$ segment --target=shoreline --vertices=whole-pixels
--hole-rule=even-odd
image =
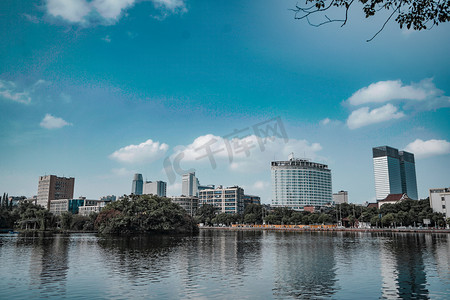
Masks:
[[[208,227],[204,226],[198,228],[201,230],[217,230],[240,231],[268,231],[307,232],[378,232],[401,233],[423,233],[450,234],[450,229],[406,229],[384,228],[320,228],[275,228],[267,227],[263,228],[259,227]]]

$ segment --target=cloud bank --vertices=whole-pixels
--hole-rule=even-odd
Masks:
[[[50,84],[50,83],[44,80],[40,79],[33,84],[24,88],[20,89],[15,82],[3,80],[0,79],[0,97],[5,99],[24,104],[29,104],[32,100],[32,95],[38,87]]]
[[[406,115],[405,110],[422,111],[433,110],[445,107],[450,107],[450,97],[445,96],[444,92],[436,87],[432,78],[427,78],[418,83],[404,84],[401,80],[381,81],[371,84],[356,91],[351,97],[344,101],[344,103],[354,106],[366,105],[364,107],[357,109],[352,112],[347,120],[347,124],[350,129],[354,129],[373,124],[387,121],[393,119],[398,119]],[[380,107],[374,107],[376,104],[390,102]],[[395,107],[393,103],[397,104]]]
[[[369,125],[387,121],[393,119],[398,119],[404,117],[404,112],[397,112],[397,108],[391,104],[387,104],[383,106],[372,110],[368,107],[363,107],[352,112],[347,120],[347,125],[350,129],[354,129]]]
[[[139,1],[133,0],[95,0],[91,1],[83,0],[47,0],[46,5],[47,13],[54,17],[60,18],[69,23],[89,24],[89,20],[96,19],[102,21],[106,25],[114,24],[124,13],[128,9],[134,6]],[[172,13],[185,12],[186,8],[184,0],[150,0],[156,8],[164,12],[164,14]]]
[[[424,141],[420,139],[416,139],[415,141],[409,144],[405,148],[405,150],[414,154],[416,158],[424,158],[433,156],[446,154],[450,153],[450,142],[443,140],[429,139],[431,140]]]
[[[152,162],[162,157],[166,153],[169,148],[167,144],[155,141],[155,142],[150,139],[140,144],[136,145],[130,145],[122,148],[112,153],[109,157],[114,160],[124,163],[147,163]]]
[[[276,159],[285,160],[291,152],[301,157],[305,156],[311,159],[318,159],[318,151],[322,150],[322,146],[318,143],[311,143],[306,140],[301,140],[291,139],[286,143],[284,139],[277,137],[269,137],[265,139],[261,139],[255,135],[251,135],[242,138],[226,139],[222,137],[211,134],[207,134],[196,138],[191,144],[183,146],[177,146],[171,158],[172,161],[181,154],[182,155],[181,164],[196,168],[196,165],[210,165],[214,168],[213,164],[223,167],[227,165],[230,170],[245,173],[258,172],[262,170],[266,170],[272,160]]]

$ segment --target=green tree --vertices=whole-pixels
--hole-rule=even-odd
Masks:
[[[71,226],[71,224],[73,217],[72,213],[68,212],[63,212],[60,216],[61,229],[65,230],[69,230]]]
[[[349,220],[351,227],[354,227],[355,225],[356,218],[352,215],[350,215],[346,218]]]
[[[244,217],[244,223],[247,224],[258,224],[263,223],[259,221],[263,218],[258,218],[258,216],[253,213],[246,213]]]
[[[196,218],[197,223],[203,223],[206,225],[210,226],[212,225],[212,221],[215,217],[216,215],[216,211],[213,205],[207,204],[200,206],[196,213]]]
[[[159,232],[165,233],[167,232],[176,233],[193,233],[198,231],[197,225],[181,206],[170,201],[170,199],[163,197],[144,195],[132,195],[121,200],[113,202],[107,205],[98,215],[95,223],[100,233],[116,234]]]
[[[311,25],[316,27],[333,22],[340,23],[342,27],[348,22],[348,12],[350,8],[359,5],[367,18],[373,17],[380,11],[385,12],[382,17],[386,18],[384,23],[381,27],[368,41],[370,41],[378,35],[384,28],[387,23],[394,17],[400,28],[406,27],[408,29],[420,30],[429,29],[442,23],[450,21],[450,8],[449,1],[419,0],[360,0],[356,1],[350,0],[306,0],[305,6],[297,5],[291,10],[295,12],[295,19],[305,19]],[[342,17],[335,19],[330,19],[325,13],[330,10],[340,10]],[[310,19],[316,15],[322,15],[322,21],[315,22]]]
[[[249,223],[256,224],[262,224],[263,220],[262,213],[263,215],[262,206],[263,205],[257,204],[250,204],[245,207],[243,216],[244,218],[244,222],[247,223],[245,220],[246,216],[250,214],[253,216],[249,217],[247,219],[252,221]]]
[[[380,221],[379,216],[372,216],[370,220],[371,225],[374,226],[380,225]]]
[[[300,212],[293,212],[290,219],[290,224],[298,225],[299,224],[303,224],[303,214]]]
[[[221,224],[229,226],[233,223],[237,223],[240,217],[238,214],[220,213],[213,218],[213,222],[211,223],[217,224]]]
[[[384,215],[381,220],[382,225],[385,227],[387,226],[388,227],[394,224],[395,218],[393,213],[389,213],[385,215]],[[387,205],[386,203],[385,205]]]

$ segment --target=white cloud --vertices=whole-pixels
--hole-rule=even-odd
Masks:
[[[89,14],[91,10],[91,6],[87,1],[83,0],[47,0],[47,10],[49,14],[55,17],[60,17],[70,22],[75,23],[84,22],[84,18]]]
[[[0,96],[3,98],[17,102],[25,104],[29,104],[31,101],[31,97],[28,91],[24,90],[20,91],[19,90],[14,82],[0,80]]]
[[[61,118],[55,117],[50,114],[46,114],[42,121],[41,120],[40,126],[47,129],[56,129],[61,128],[65,126],[72,125],[72,124],[67,122]]]
[[[359,105],[371,103],[382,103],[392,101],[406,101],[408,105],[428,110],[448,106],[450,106],[450,97],[444,95],[444,91],[436,88],[432,78],[422,80],[418,83],[412,83],[408,85],[403,84],[401,80],[389,81],[381,81],[374,83],[355,92],[346,102],[352,105]]]
[[[35,16],[24,13],[23,15],[29,22],[37,24],[38,22],[39,24],[39,18]]]
[[[397,112],[397,108],[391,104],[387,104],[381,107],[371,110],[367,107],[363,107],[352,112],[347,120],[347,124],[350,129],[354,129],[369,125],[386,121],[393,119],[398,119],[404,116],[403,112]]]
[[[82,0],[47,0],[47,4],[46,6],[48,14],[55,17],[59,17],[71,23],[89,24],[89,18],[99,18],[106,25],[112,24],[122,16],[123,12],[135,5],[136,0],[94,0],[90,1]],[[186,8],[184,0],[150,0],[154,5],[155,7],[164,12],[164,16],[168,14],[168,12],[172,13],[185,12]]]
[[[405,150],[414,154],[418,158],[422,158],[450,153],[450,142],[443,140],[439,140],[433,139],[425,141],[420,139],[416,139],[415,141],[409,144],[405,148]]]
[[[174,153],[171,157],[172,163],[177,156],[181,158],[180,163],[189,167],[195,167],[201,165],[209,165],[214,168],[213,164],[222,167],[227,166],[232,171],[248,173],[266,170],[271,161],[275,159],[285,160],[292,151],[299,156],[305,156],[311,159],[318,159],[317,152],[323,149],[319,143],[311,143],[305,140],[289,139],[287,144],[283,138],[275,137],[270,137],[264,140],[259,140],[264,142],[262,148],[258,142],[258,137],[254,135],[250,135],[246,137],[229,140],[211,134],[207,134],[197,138],[190,144],[186,146],[177,146]],[[207,155],[207,149],[210,149],[212,155]],[[182,152],[183,156],[179,156]]]
[[[41,87],[50,85],[50,82],[40,79],[34,83],[23,88],[19,88],[16,83],[12,82],[13,81],[0,80],[0,98],[6,99],[20,103],[27,104],[31,103],[33,94],[35,92]]]
[[[96,10],[103,18],[117,20],[117,18],[121,15],[122,11],[134,5],[135,1],[136,0],[96,0],[92,1],[92,8]]]
[[[325,125],[329,124],[331,120],[328,118],[326,118],[320,121],[320,123],[321,125]]]
[[[329,118],[324,118],[326,119],[322,119],[319,123],[320,125],[325,126],[336,126],[342,124],[342,122],[338,120],[334,120]]]
[[[169,147],[166,143],[154,142],[150,139],[148,140],[138,145],[130,145],[122,148],[116,151],[109,156],[110,158],[118,161],[124,163],[138,163],[151,162],[156,160],[162,157],[167,151]]]
[[[182,10],[186,10],[184,0],[152,0],[152,1],[156,7],[162,7],[173,12],[180,9]]]
[[[106,37],[104,37],[100,39],[106,42],[109,43],[111,42],[111,39],[109,35],[104,36]]]

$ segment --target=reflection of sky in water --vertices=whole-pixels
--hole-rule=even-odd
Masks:
[[[38,235],[28,237],[0,235],[0,259],[1,265],[0,298],[89,298],[93,299],[158,298],[224,299],[237,298],[252,299],[271,298],[334,299],[393,298],[450,298],[450,243],[448,235],[357,233],[310,233],[243,231],[203,231],[196,237],[140,237],[102,238],[87,234],[46,236]]]

